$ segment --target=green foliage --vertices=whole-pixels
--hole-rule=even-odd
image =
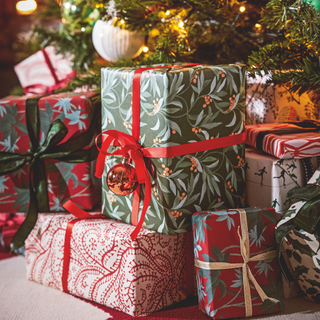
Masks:
[[[59,29],[51,29],[41,26],[41,21],[34,25],[32,36],[17,44],[17,52],[19,52],[19,61],[25,58],[45,46],[54,45],[57,52],[66,55],[70,53],[73,54],[74,69],[78,72],[79,76],[71,82],[67,90],[72,90],[80,85],[95,85],[98,89],[101,80],[99,68],[107,66],[119,66],[144,65],[179,62],[197,62],[217,65],[218,64],[240,62],[246,63],[249,53],[272,40],[264,28],[257,30],[254,25],[259,21],[261,8],[266,4],[268,0],[250,0],[246,1],[226,0],[199,0],[181,1],[163,0],[159,1],[151,0],[134,1],[130,0],[118,0],[114,1],[104,0],[64,0],[69,5],[61,8],[57,6],[56,1],[47,1],[46,10],[41,10],[40,18],[46,20],[52,17],[56,19],[62,19]],[[117,23],[128,30],[138,30],[146,35],[149,51],[130,61],[120,61],[115,64],[104,61],[102,66],[92,42],[92,30],[95,22],[99,19],[109,20],[117,16]],[[241,5],[245,5],[246,10],[241,14],[239,10]],[[76,6],[75,10],[70,9],[72,5]],[[120,24],[122,19],[125,24]],[[113,11],[109,8],[113,6]]]
[[[300,93],[307,92],[312,90],[319,93],[320,73],[319,59],[320,45],[320,14],[314,7],[305,2],[290,0],[271,0],[262,11],[262,16],[261,23],[268,28],[273,30],[278,36],[274,43],[266,45],[250,55],[248,62],[249,67],[248,69],[252,74],[257,73],[261,75],[261,73],[271,71],[273,80],[276,84],[282,84],[286,83],[289,87],[290,91]]]
[[[259,47],[264,40],[264,34],[256,33],[254,27],[259,18],[261,8],[267,1],[223,1],[219,0],[185,1],[171,1],[167,0],[157,1],[147,1],[115,0],[115,5],[119,18],[124,20],[128,29],[142,31],[149,35],[148,44],[150,51],[147,61],[151,63],[167,63],[178,61],[189,61],[215,64],[241,62],[246,62],[248,54],[254,49]],[[245,3],[246,9],[244,13],[239,13],[239,7]],[[183,22],[183,27],[179,27],[179,22]]]

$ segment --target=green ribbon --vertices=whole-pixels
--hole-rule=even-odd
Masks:
[[[320,220],[320,185],[308,184],[304,187],[296,187],[290,190],[287,195],[287,199],[295,199],[300,201],[304,201],[304,203],[297,213],[295,214],[289,209],[287,213],[283,217],[279,222],[287,221],[278,226],[275,233],[275,237],[279,252],[279,259],[280,265],[286,278],[289,280],[291,277],[286,267],[285,267],[283,258],[281,255],[280,247],[282,242],[292,229],[296,228],[301,229],[311,234],[314,233],[317,227]]]
[[[64,162],[77,163],[89,162],[95,160],[98,154],[98,150],[95,145],[88,149],[83,149],[91,143],[96,131],[96,125],[99,119],[99,114],[100,108],[95,108],[90,127],[84,134],[60,144],[59,143],[64,139],[68,132],[67,127],[58,119],[54,120],[51,124],[48,130],[47,136],[43,144],[39,146],[39,137],[40,131],[38,102],[42,97],[26,99],[26,122],[30,143],[30,152],[16,153],[0,152],[0,176],[9,174],[21,168],[28,163],[29,165],[29,191],[30,195],[29,208],[26,218],[13,238],[11,250],[13,251],[24,245],[24,242],[36,223],[38,212],[50,212],[44,159],[57,159]]]

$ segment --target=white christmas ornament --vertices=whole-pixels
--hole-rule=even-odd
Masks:
[[[138,32],[122,29],[113,25],[113,20],[106,21],[99,20],[95,23],[92,34],[93,44],[96,50],[102,58],[108,61],[115,62],[124,59],[132,59],[136,57],[141,54],[143,47],[145,43],[145,38],[143,34]]]

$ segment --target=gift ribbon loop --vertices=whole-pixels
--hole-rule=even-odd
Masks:
[[[25,240],[36,223],[38,212],[50,212],[48,195],[44,159],[59,159],[60,161],[76,163],[79,162],[87,162],[96,159],[98,151],[94,145],[90,149],[86,149],[92,139],[96,130],[95,126],[99,116],[98,108],[95,108],[91,125],[85,133],[75,138],[61,144],[68,132],[67,127],[58,119],[54,120],[51,124],[48,130],[47,136],[43,144],[40,147],[39,140],[40,131],[38,121],[39,117],[38,102],[42,97],[26,99],[26,123],[30,144],[30,152],[16,153],[0,152],[0,176],[10,174],[21,168],[28,163],[29,165],[29,207],[27,216],[12,240],[12,251],[22,246]]]
[[[277,250],[267,251],[257,255],[250,257],[250,250],[248,229],[246,213],[244,209],[237,209],[240,215],[241,236],[239,230],[239,226],[237,232],[239,237],[240,245],[240,252],[244,262],[238,263],[214,262],[206,262],[200,261],[195,259],[195,266],[203,269],[210,270],[222,270],[227,269],[242,268],[243,280],[245,303],[246,313],[246,317],[252,317],[252,303],[250,290],[249,279],[250,279],[258,293],[263,302],[268,299],[274,303],[278,303],[279,300],[269,297],[265,294],[263,290],[254,277],[248,265],[248,262],[253,261],[259,261],[263,260],[270,259],[277,257]]]

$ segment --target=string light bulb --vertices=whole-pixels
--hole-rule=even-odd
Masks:
[[[149,48],[146,46],[144,46],[142,50],[144,51],[142,52],[146,52],[145,53],[149,51]]]
[[[36,1],[32,0],[25,0],[17,2],[16,7],[17,12],[22,15],[27,15],[32,13],[36,10],[37,6],[37,5]]]
[[[166,13],[166,15],[170,15],[170,10],[167,10]]]
[[[181,20],[178,24],[179,27],[182,28],[183,28],[184,24],[183,20],[182,22]]]
[[[243,6],[241,6],[239,9],[240,12],[242,13],[247,9]]]
[[[257,32],[259,32],[263,29],[262,28],[261,24],[257,23],[256,22],[255,27]]]

